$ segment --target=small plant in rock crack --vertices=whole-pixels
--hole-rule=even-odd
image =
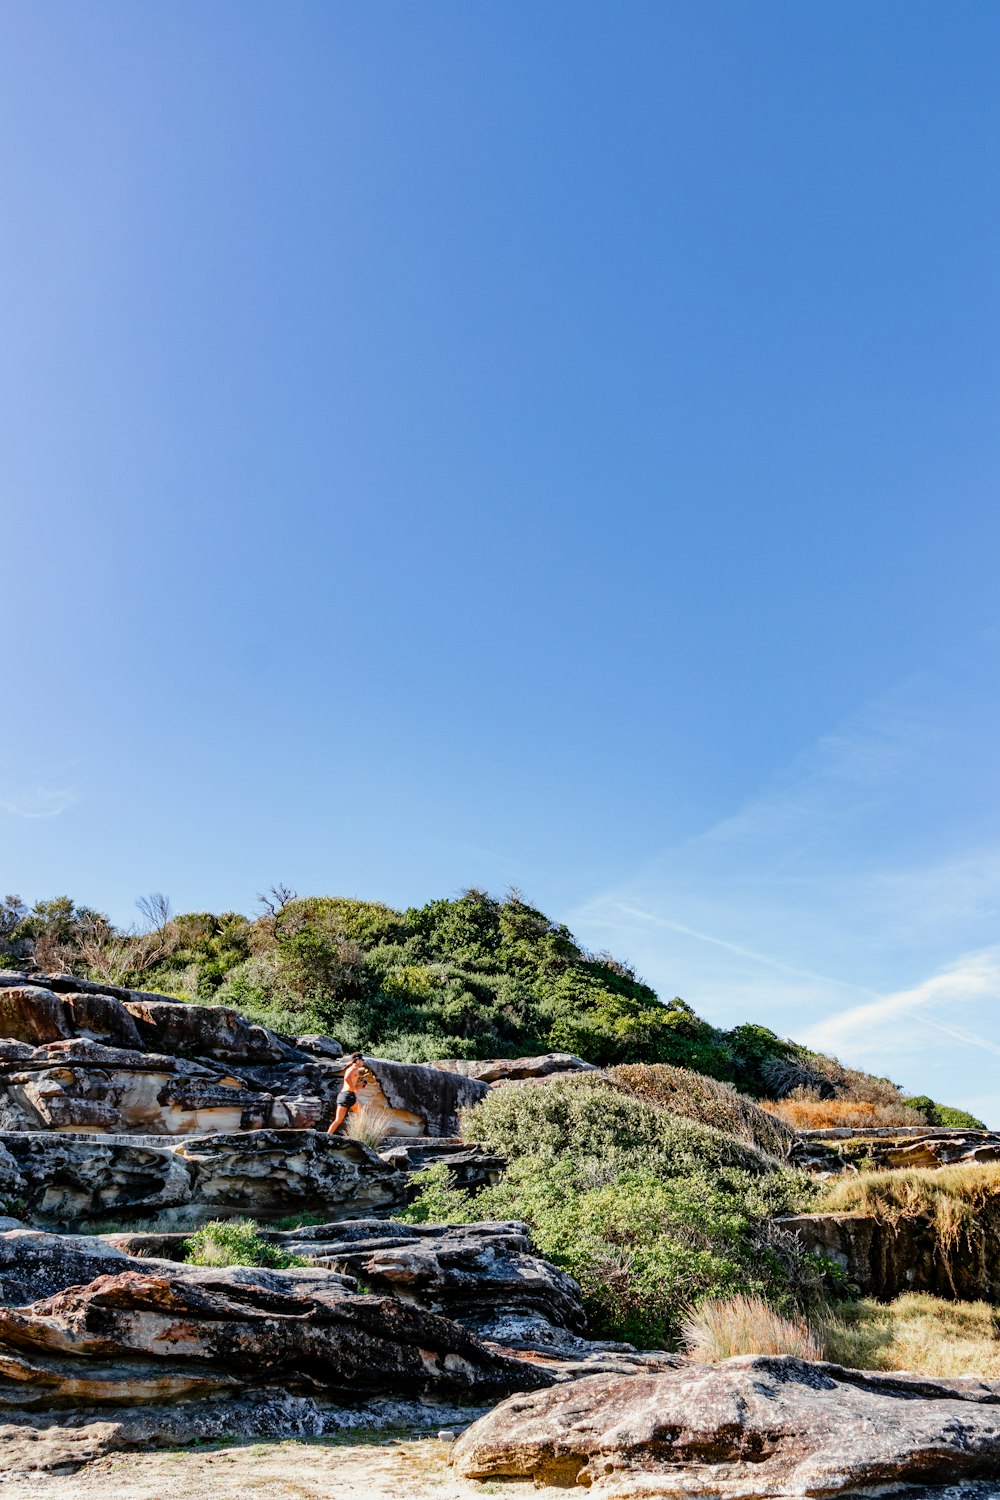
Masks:
[[[308,1266],[308,1261],[269,1243],[261,1237],[254,1222],[248,1219],[218,1220],[207,1223],[185,1242],[185,1262],[203,1266],[253,1266],[277,1269],[285,1269]]]

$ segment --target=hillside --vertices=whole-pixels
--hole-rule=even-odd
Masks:
[[[0,966],[69,971],[182,999],[230,1006],[282,1033],[328,1032],[347,1047],[402,1061],[507,1057],[564,1050],[599,1065],[671,1063],[731,1084],[755,1098],[798,1100],[800,1110],[834,1098],[854,1100],[870,1122],[931,1119],[940,1107],[924,1095],[906,1107],[896,1084],[846,1068],[751,1022],[725,1031],[706,1023],[679,997],[663,1000],[624,961],[583,950],[565,925],[554,922],[513,892],[500,900],[478,889],[401,912],[379,903],[336,897],[304,897],[278,887],[261,900],[261,913],[251,918],[236,913],[172,915],[162,896],[139,903],[147,922],[144,930],[118,931],[103,914],[64,897],[27,907],[13,896],[0,909]]]

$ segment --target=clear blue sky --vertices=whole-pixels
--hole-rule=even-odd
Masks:
[[[130,921],[137,894],[163,889],[179,909],[245,909],[270,882],[411,904],[475,883],[524,894],[718,1022],[756,1018],[1000,1119],[1000,926],[998,509],[1000,350],[1000,10],[988,3],[535,0],[399,3],[8,0],[0,11],[0,422],[6,663],[0,767],[0,884],[30,900],[65,892]]]

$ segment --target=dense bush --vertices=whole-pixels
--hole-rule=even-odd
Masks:
[[[438,1166],[423,1174],[409,1217],[442,1222],[486,1218],[526,1220],[540,1253],[572,1274],[580,1283],[592,1329],[599,1335],[623,1338],[651,1348],[675,1341],[684,1310],[707,1296],[758,1293],[784,1304],[791,1302],[803,1268],[800,1256],[785,1257],[763,1228],[772,1215],[788,1211],[811,1192],[806,1181],[754,1147],[697,1122],[677,1118],[607,1082],[580,1076],[540,1086],[514,1085],[495,1090],[463,1119],[463,1134],[505,1154],[510,1166],[498,1183],[472,1197],[448,1185],[445,1168]]]
[[[969,1129],[987,1129],[985,1123],[967,1111],[940,1104],[925,1095],[906,1097],[903,1102],[919,1116],[921,1120],[933,1126]]]
[[[627,1090],[672,1114],[714,1126],[779,1158],[786,1157],[796,1136],[792,1128],[729,1085],[700,1073],[666,1064],[638,1064],[613,1066],[609,1076]]]

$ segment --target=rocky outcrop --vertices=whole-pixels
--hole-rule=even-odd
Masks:
[[[108,1273],[25,1306],[0,1308],[0,1406],[31,1408],[185,1400],[266,1385],[294,1391],[348,1394],[354,1399],[382,1393],[495,1395],[547,1385],[550,1378],[534,1368],[491,1351],[458,1324],[392,1298],[358,1294],[334,1278],[303,1284],[295,1273],[203,1271],[199,1278],[170,1267]]]
[[[34,977],[0,972],[0,1130],[47,1130],[176,1135],[269,1128],[325,1128],[331,1122],[346,1063],[339,1043],[321,1036],[283,1037],[223,1006],[189,1004],[156,995],[83,981],[67,975]],[[447,1137],[456,1133],[460,1111],[486,1094],[486,1083],[432,1068],[368,1058],[369,1077],[358,1093],[361,1106],[383,1111],[395,1135]]]
[[[4,1462],[4,1480],[53,1469],[62,1476],[84,1464],[113,1453],[228,1441],[251,1434],[255,1441],[317,1438],[325,1435],[405,1429],[430,1436],[443,1427],[462,1427],[485,1412],[482,1404],[469,1405],[466,1397],[458,1404],[437,1397],[422,1401],[394,1397],[369,1399],[360,1405],[319,1396],[299,1394],[271,1387],[167,1404],[147,1404],[129,1407],[94,1407],[75,1410],[69,1422],[61,1411],[0,1411],[0,1448]]]
[[[929,1292],[947,1299],[1000,1301],[1000,1202],[993,1200],[980,1205],[967,1226],[946,1239],[928,1216],[902,1217],[891,1222],[861,1213],[815,1213],[787,1217],[774,1221],[783,1229],[796,1233],[806,1249],[836,1261],[862,1294],[888,1301],[906,1291]]]
[[[510,1059],[469,1060],[449,1059],[435,1061],[430,1065],[435,1069],[453,1073],[491,1085],[501,1083],[539,1079],[571,1072],[598,1071],[595,1066],[572,1054],[554,1053],[539,1056]]]
[[[296,1212],[320,1214],[327,1220],[390,1212],[405,1203],[406,1183],[403,1174],[368,1148],[350,1140],[312,1131],[261,1130],[174,1139],[17,1132],[0,1135],[0,1192],[19,1214],[43,1226],[71,1228],[77,1225],[155,1216],[166,1227],[172,1220],[192,1224],[214,1218],[249,1214],[264,1221]]]
[[[1000,1161],[1000,1132],[922,1126],[860,1129],[836,1128],[800,1132],[791,1153],[792,1164],[819,1175],[833,1175],[852,1170],[889,1170],[897,1168],[934,1168],[959,1163],[990,1163]]]
[[[415,1225],[359,1219],[347,1223],[305,1227],[285,1233],[272,1233],[268,1238],[317,1264],[360,1279],[367,1286],[463,1322],[490,1338],[499,1320],[512,1315],[540,1318],[551,1326],[580,1334],[587,1327],[578,1285],[568,1275],[534,1256],[526,1224],[484,1222],[461,1225]]]
[[[473,1191],[498,1181],[506,1164],[504,1158],[475,1143],[465,1143],[457,1138],[412,1138],[388,1145],[378,1153],[384,1161],[407,1173],[419,1172],[432,1165],[444,1165],[448,1170],[450,1183],[454,1186]]]
[[[512,1397],[470,1427],[455,1445],[454,1464],[469,1478],[530,1478],[537,1484],[582,1485],[605,1500],[659,1496],[709,1497],[713,1500],[759,1500],[763,1497],[878,1495],[909,1485],[923,1486],[970,1477],[1000,1477],[1000,1385],[970,1380],[940,1381],[905,1375],[870,1374],[782,1357],[745,1356],[712,1366],[686,1365],[670,1371],[625,1377],[596,1376],[527,1396]]]

